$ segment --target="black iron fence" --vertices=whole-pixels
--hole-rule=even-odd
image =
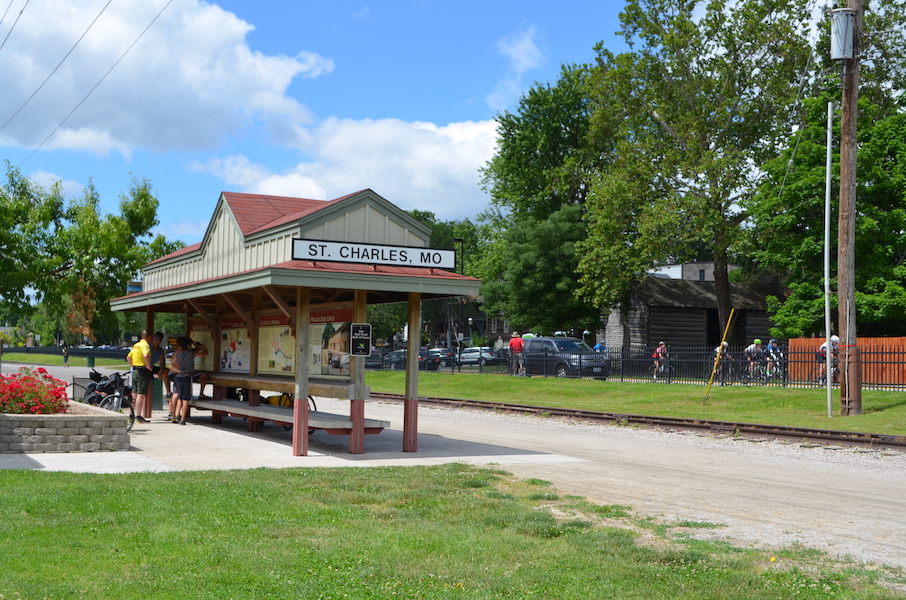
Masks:
[[[501,352],[501,363],[493,365],[457,366],[455,370],[507,375],[556,376],[574,378],[603,379],[625,382],[653,382],[669,384],[706,384],[710,381],[715,385],[755,385],[801,387],[822,387],[826,385],[825,361],[819,361],[816,355],[819,339],[814,348],[791,349],[784,347],[779,355],[755,355],[752,360],[745,356],[743,347],[730,347],[716,365],[714,348],[687,346],[672,346],[665,360],[654,357],[654,349],[630,348],[607,350],[603,373],[571,368],[557,369],[557,364],[574,365],[580,361],[591,362],[571,354],[548,354],[544,360],[553,367],[540,372],[530,369],[526,373],[526,361],[524,356],[511,356],[505,351]],[[862,389],[906,390],[906,346],[898,349],[886,348],[880,350],[866,349],[861,352]],[[838,356],[832,357],[831,380],[833,384],[839,384],[839,362],[847,359],[842,348]]]

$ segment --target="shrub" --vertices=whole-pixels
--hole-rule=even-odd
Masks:
[[[38,368],[33,371],[24,366],[17,375],[0,376],[0,413],[15,414],[53,414],[66,412],[69,405],[66,389],[66,383],[50,376],[44,368]]]

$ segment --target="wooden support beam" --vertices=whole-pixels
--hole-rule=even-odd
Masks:
[[[241,305],[231,294],[225,293],[220,294],[224,299],[239,316],[242,317],[245,322],[245,327],[247,331],[250,330],[253,320],[251,314],[241,306]]]
[[[408,308],[408,320],[409,342],[407,346],[407,359],[406,382],[404,405],[403,432],[403,452],[417,452],[417,420],[418,398],[418,352],[420,348],[421,334],[421,293],[409,293]]]
[[[295,318],[295,311],[277,292],[273,286],[265,285],[263,289],[271,299],[289,320],[289,326],[294,336],[295,334],[296,325]]]
[[[297,327],[295,360],[295,397],[292,438],[294,456],[308,456],[308,396],[309,392],[308,379],[311,355],[310,346],[310,308],[311,292],[310,288],[299,287],[297,291],[296,318]]]
[[[353,397],[350,402],[350,417],[353,426],[350,435],[349,448],[351,454],[364,454],[364,406],[367,393],[364,381],[364,357],[356,356],[350,356],[350,366],[352,377]],[[365,290],[355,290],[353,310],[353,322],[362,323],[366,322],[367,296]]]
[[[216,321],[196,300],[192,299],[188,299],[187,302],[199,315],[208,325],[209,327],[214,328],[216,325]]]

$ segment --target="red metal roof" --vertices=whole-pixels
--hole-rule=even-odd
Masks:
[[[315,212],[351,196],[352,194],[332,200],[321,200],[229,192],[223,192],[224,199],[236,220],[241,232],[245,236],[300,219],[304,216]]]

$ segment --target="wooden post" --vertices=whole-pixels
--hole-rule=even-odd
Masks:
[[[859,55],[861,44],[862,0],[849,0],[849,8],[855,9],[855,17],[853,37],[853,58],[843,60],[843,76],[840,159],[840,202],[838,224],[838,327],[840,331],[841,411],[843,415],[854,415],[862,413],[861,386],[848,386],[850,375],[848,371],[852,363],[848,356],[850,349],[855,348],[857,339],[856,324],[854,266],[857,174],[856,169],[858,103],[859,81]],[[858,361],[859,355],[857,351],[853,356]]]
[[[349,441],[349,448],[350,454],[364,454],[364,411],[366,392],[364,381],[364,357],[350,356],[350,367],[352,378],[352,396],[350,400],[350,418],[352,425]],[[367,318],[367,292],[363,290],[355,290],[353,309],[353,322],[364,323]]]
[[[294,366],[295,370],[295,394],[292,435],[294,456],[308,456],[308,385],[309,361],[311,357],[310,346],[310,301],[311,295],[310,288],[299,287],[297,291],[296,300],[296,342]]]
[[[404,402],[403,437],[403,452],[417,452],[418,377],[418,353],[421,343],[421,293],[409,293],[408,306],[408,324],[409,338],[407,354],[406,384]]]

